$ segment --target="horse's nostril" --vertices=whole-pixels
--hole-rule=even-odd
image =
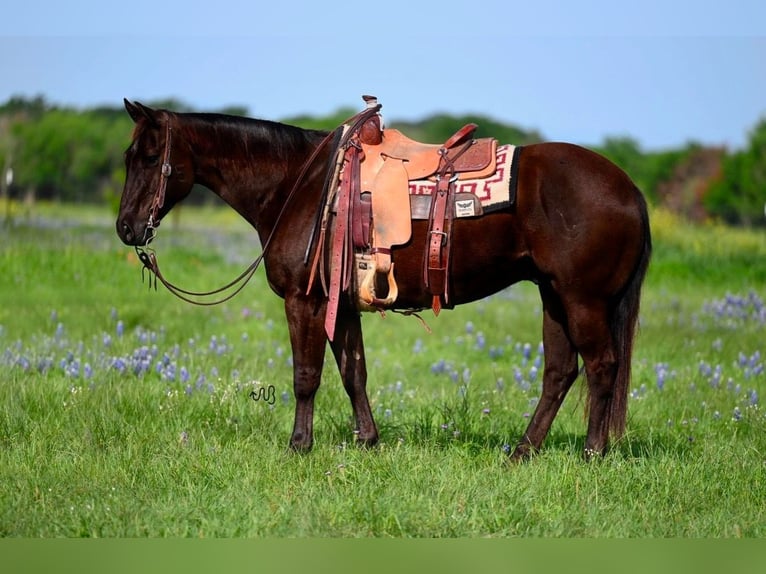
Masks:
[[[134,235],[133,232],[132,228],[125,222],[123,222],[122,227],[123,237],[126,241],[130,241],[132,240]]]

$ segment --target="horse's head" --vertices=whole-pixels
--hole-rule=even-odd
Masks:
[[[190,192],[193,184],[193,166],[190,150],[178,133],[177,116],[164,110],[155,110],[138,103],[132,103],[125,99],[125,106],[135,125],[132,143],[125,153],[126,179],[122,194],[119,213],[116,224],[117,234],[126,245],[145,245],[153,236],[155,229],[164,215]]]

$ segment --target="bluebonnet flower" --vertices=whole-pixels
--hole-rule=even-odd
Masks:
[[[528,360],[531,356],[531,344],[527,343],[525,343],[522,348],[522,353],[525,360]]]
[[[45,373],[50,370],[53,365],[53,359],[49,357],[39,358],[37,365],[37,369],[39,373]],[[23,363],[20,366],[26,370],[28,369],[29,365],[29,360],[24,357],[20,357],[19,360],[27,362],[25,367]]]
[[[476,337],[475,348],[480,351],[483,351],[486,345],[486,340],[485,335],[481,332],[477,332]]]
[[[447,362],[443,359],[441,359],[437,362],[431,365],[431,372],[434,374],[441,374],[447,372]]]
[[[127,367],[125,360],[121,357],[116,357],[118,358],[114,358],[111,364],[111,367],[117,370],[121,373],[124,372]]]
[[[656,381],[656,385],[659,391],[663,391],[666,380],[669,374],[668,365],[664,363],[657,363],[655,366]]]

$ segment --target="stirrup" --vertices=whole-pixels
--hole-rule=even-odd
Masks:
[[[377,272],[374,266],[370,267],[361,283],[359,290],[359,295],[360,303],[367,308],[378,309],[384,308],[393,304],[398,296],[398,288],[394,276],[394,263],[392,262],[387,275],[388,283],[388,293],[387,297],[380,299],[375,296],[374,280]]]

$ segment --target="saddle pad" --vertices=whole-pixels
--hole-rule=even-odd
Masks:
[[[512,145],[497,146],[497,169],[494,175],[483,179],[469,179],[456,181],[454,185],[455,194],[464,193],[470,193],[476,196],[479,200],[485,213],[500,210],[508,207],[513,203],[516,180],[511,176],[517,172],[513,164],[518,155],[515,151],[522,148]],[[417,180],[409,182],[409,194],[415,196],[432,195],[437,187],[434,180]]]

